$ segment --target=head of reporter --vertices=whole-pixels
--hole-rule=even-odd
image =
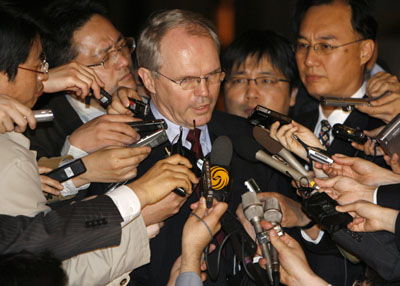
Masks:
[[[222,62],[224,70],[228,74],[224,83],[224,99],[226,111],[239,116],[246,117],[252,112],[256,105],[261,105],[281,113],[288,114],[289,107],[294,105],[298,89],[298,73],[294,54],[290,43],[287,39],[280,35],[268,30],[252,30],[243,34],[232,43],[224,54]]]

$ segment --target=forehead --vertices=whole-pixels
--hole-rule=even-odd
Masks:
[[[304,38],[308,40],[314,39],[316,40],[334,38],[332,39],[337,39],[355,36],[356,33],[353,29],[351,22],[351,7],[344,3],[338,2],[334,2],[331,4],[314,6],[308,9],[301,23],[299,33],[300,38]]]
[[[93,15],[88,21],[88,22],[79,29],[74,32],[73,39],[74,45],[76,45],[79,53],[91,54],[95,54],[98,52],[111,46],[119,39],[120,33],[109,20],[99,15]]]
[[[31,46],[27,60],[24,62],[27,64],[33,64],[41,61],[42,49],[41,41],[39,35],[34,41]]]
[[[235,64],[232,68],[232,74],[237,73],[249,73],[253,72],[263,74],[270,74],[281,75],[282,73],[275,67],[272,64],[269,57],[265,55],[263,56],[259,59],[258,56],[253,55],[249,55],[244,62],[239,65]]]
[[[215,69],[220,67],[219,55],[217,46],[211,37],[200,35],[200,36],[187,33],[184,27],[179,27],[169,30],[164,36],[161,41],[160,46],[161,66],[182,73],[184,72],[188,75],[202,73],[207,73]]]

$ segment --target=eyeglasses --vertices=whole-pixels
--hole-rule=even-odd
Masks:
[[[128,57],[132,54],[136,47],[136,45],[135,41],[133,37],[127,37],[125,38],[124,38],[122,43],[116,48],[109,51],[107,53],[100,63],[93,64],[89,65],[87,65],[87,67],[91,67],[102,66],[106,69],[108,69],[112,67],[117,63],[119,54],[120,52],[123,56]]]
[[[334,50],[340,47],[346,46],[352,44],[362,41],[366,39],[360,39],[358,40],[357,40],[339,45],[333,45],[326,43],[317,43],[313,45],[311,45],[301,42],[296,43],[294,46],[294,50],[296,54],[304,54],[308,52],[311,47],[317,54],[322,55],[327,55],[331,53]]]
[[[235,77],[230,77],[228,81],[230,82],[232,88],[243,89],[247,88],[250,84],[251,81],[255,81],[253,82],[259,87],[263,89],[269,89],[273,87],[279,82],[285,82],[290,83],[290,81],[288,80],[271,77],[264,76],[264,77],[251,78],[241,77],[237,77],[233,76]]]
[[[41,57],[42,61],[39,68],[41,70],[36,69],[26,68],[27,67],[18,66],[19,69],[21,69],[37,73],[40,73],[44,75],[47,75],[49,70],[49,65],[47,61],[45,56],[43,54]]]
[[[225,72],[221,71],[217,71],[209,74],[204,77],[186,77],[181,80],[174,80],[164,75],[157,71],[154,71],[158,74],[178,85],[183,89],[186,90],[193,90],[198,88],[200,84],[202,79],[203,79],[209,84],[215,84],[219,83],[223,81],[225,77]]]

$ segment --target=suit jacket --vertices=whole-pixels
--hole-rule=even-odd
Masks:
[[[150,245],[152,253],[152,258],[150,264],[133,272],[132,278],[135,285],[165,285],[168,280],[170,270],[174,262],[181,252],[181,238],[183,226],[191,211],[190,204],[197,201],[199,198],[195,192],[185,203],[177,214],[167,219],[158,236],[151,240]],[[295,190],[291,189],[289,179],[278,173],[261,163],[251,163],[244,160],[235,152],[234,152],[231,164],[230,178],[232,179],[232,198],[229,204],[230,210],[234,212],[241,201],[241,194],[246,190],[242,183],[252,177],[253,177],[263,191],[274,191],[282,193],[292,198],[296,198]],[[208,125],[211,143],[219,136],[224,135],[229,136],[235,145],[235,138],[242,136],[248,136],[252,137],[252,129],[245,119],[219,111],[215,111]],[[138,172],[138,178],[142,175],[159,160],[165,157],[165,153],[164,148],[170,145],[169,141],[161,146],[153,149],[148,158],[139,165]],[[226,247],[226,256],[229,257],[229,247]],[[151,113],[146,119],[155,119]]]
[[[119,244],[121,237],[121,226],[122,218],[117,208],[109,196],[101,196],[92,200],[77,203],[55,211],[51,211],[46,214],[42,212],[33,217],[0,215],[0,253],[3,254],[19,252],[25,250],[35,253],[39,253],[49,249],[58,259],[62,260],[67,259],[78,254],[96,249]]]

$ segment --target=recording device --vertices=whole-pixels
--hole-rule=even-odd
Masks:
[[[47,173],[43,174],[44,175],[53,179],[56,180],[61,183],[68,180],[73,178],[85,172],[86,172],[86,168],[82,160],[78,159],[71,162],[57,168]]]
[[[277,141],[270,137],[269,133],[264,129],[256,125],[253,129],[253,136],[258,143],[266,149],[269,153],[273,154],[278,155],[284,159],[290,166],[299,172],[304,176],[308,177],[308,173],[300,162],[293,156],[291,152],[286,149]]]
[[[362,131],[362,130],[357,129],[341,124],[335,124],[332,129],[332,133],[334,137],[349,142],[355,142],[360,144],[364,144],[368,139],[368,136],[365,135]]]
[[[33,114],[37,122],[48,122],[53,121],[54,117],[53,111],[50,109],[43,109],[41,110],[33,110]]]
[[[161,144],[162,144],[168,140],[168,137],[164,129],[162,129],[142,138],[138,141],[132,144],[128,145],[128,147],[137,147],[148,146],[152,148],[159,146]]]
[[[167,129],[168,127],[164,119],[161,119],[157,120],[147,120],[143,121],[127,122],[125,123],[127,124],[138,132],[140,133],[145,132],[153,131],[163,129]]]
[[[399,154],[400,156],[400,112],[396,117],[392,119],[376,137],[377,141],[380,145],[384,152],[390,156],[391,156],[395,153]]]
[[[144,117],[148,115],[149,109],[149,105],[139,100],[135,99],[129,98],[129,107],[128,107],[133,113],[136,118],[144,119]],[[102,88],[100,86],[100,99],[98,99],[99,102],[101,106],[105,109],[112,103],[112,96],[106,91]],[[87,96],[86,99],[86,103],[89,103],[91,97]]]
[[[276,285],[274,280],[273,273],[273,266],[271,254],[269,249],[267,240],[263,239],[263,229],[260,223],[263,218],[263,206],[260,200],[258,199],[256,191],[252,188],[256,181],[253,181],[244,185],[248,188],[248,192],[242,194],[242,205],[244,214],[248,221],[250,221],[253,226],[256,233],[257,240],[262,252],[263,257],[267,260],[266,266],[268,277],[272,285]],[[277,280],[278,284],[279,284],[279,279]]]
[[[150,109],[148,104],[144,103],[143,101],[131,98],[129,98],[129,107],[128,107],[133,113],[135,118],[139,118],[144,119],[148,114]]]
[[[319,148],[311,147],[309,147],[307,151],[308,151],[308,156],[309,156],[311,160],[324,164],[332,165],[334,161],[329,155],[327,152]]]
[[[377,97],[361,98],[346,98],[342,97],[338,98],[334,97],[321,97],[320,100],[322,106],[326,106],[341,107],[345,111],[350,111],[354,110],[356,105],[370,105],[370,102],[381,98],[389,94],[391,94],[391,91],[387,91],[381,95]]]
[[[282,125],[291,123],[292,119],[290,117],[267,108],[259,105],[257,105],[255,109],[253,111],[248,118],[249,123],[253,125],[260,126],[269,129],[272,124],[277,121],[279,121],[281,126]]]
[[[330,165],[333,164],[334,161],[333,160],[325,150],[315,147],[308,146],[307,144],[306,144],[300,139],[295,135],[292,136],[305,148],[305,149],[311,161],[315,161],[320,163],[322,164],[326,164]]]
[[[205,160],[203,166],[202,187],[203,185],[203,196],[205,197],[206,201],[206,206],[207,208],[211,208],[213,204],[213,198],[214,198],[211,180],[210,164],[209,160]]]
[[[202,175],[202,170],[198,168],[197,162],[197,158],[195,152],[183,146],[182,139],[183,134],[183,130],[181,127],[180,132],[180,134],[178,140],[174,145],[173,143],[171,150],[170,155],[173,155],[178,154],[188,159],[192,165],[191,171],[197,176],[195,177],[201,177]],[[181,187],[177,187],[173,192],[178,195],[182,197],[184,197],[187,195],[186,191]]]

